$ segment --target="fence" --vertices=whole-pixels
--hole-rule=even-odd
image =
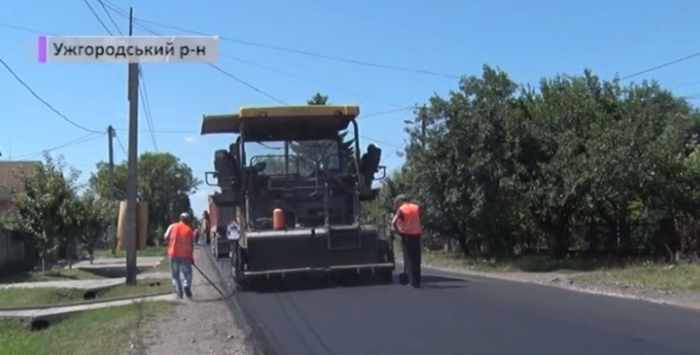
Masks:
[[[25,268],[29,263],[27,259],[27,251],[23,239],[12,235],[9,231],[0,228],[0,274],[10,273]]]

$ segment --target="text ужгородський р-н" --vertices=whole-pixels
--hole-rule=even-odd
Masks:
[[[217,36],[81,36],[74,37],[59,36],[40,36],[38,40],[38,55],[40,63],[133,63],[214,63],[218,61],[218,49],[219,41]]]

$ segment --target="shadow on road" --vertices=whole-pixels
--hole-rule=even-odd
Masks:
[[[311,277],[288,277],[284,279],[268,280],[261,281],[251,286],[248,292],[263,293],[271,293],[292,292],[316,290],[339,288],[365,287],[370,286],[375,287],[390,286],[397,283],[395,276],[392,284],[381,283],[381,280],[371,277],[361,277],[357,275],[337,275],[317,278]]]
[[[421,283],[423,288],[432,289],[450,289],[467,288],[468,281],[464,279],[452,277],[445,276],[431,275],[422,275],[421,279]]]
[[[399,285],[396,274],[391,284],[383,283],[379,280],[370,278],[362,278],[357,275],[343,275],[341,276],[321,278],[301,277],[281,279],[261,282],[252,286],[247,292],[264,293],[298,292],[303,291],[343,288],[368,287],[387,287]],[[467,287],[468,281],[460,278],[434,275],[423,275],[421,281],[423,288],[432,289],[454,289]]]

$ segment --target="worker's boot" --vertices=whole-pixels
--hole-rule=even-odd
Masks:
[[[193,295],[192,294],[191,288],[188,286],[186,287],[184,287],[184,291],[187,298],[192,298]]]

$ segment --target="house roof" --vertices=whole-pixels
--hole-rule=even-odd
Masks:
[[[12,199],[12,191],[23,191],[23,186],[22,181],[15,175],[18,173],[31,173],[42,162],[36,161],[0,161],[0,200]]]

